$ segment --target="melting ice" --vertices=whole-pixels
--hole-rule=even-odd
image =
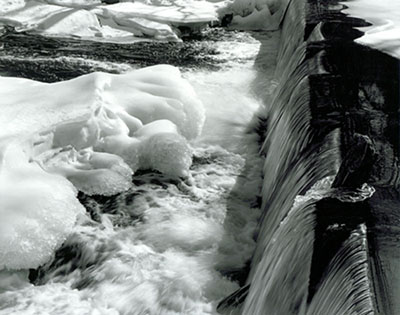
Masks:
[[[218,301],[238,288],[237,279],[254,250],[253,235],[259,213],[256,200],[261,183],[261,160],[258,155],[257,135],[247,130],[260,104],[251,91],[251,83],[255,76],[252,66],[260,43],[249,37],[241,39],[247,57],[217,72],[192,70],[181,73],[177,68],[162,65],[133,71],[118,75],[94,73],[68,81],[50,84],[23,79],[1,77],[1,106],[6,114],[1,116],[2,132],[0,136],[1,158],[0,168],[1,220],[1,249],[0,314],[215,314]],[[30,271],[31,284],[28,280],[28,268],[38,268],[35,272]],[[227,136],[236,141],[226,141]]]
[[[100,0],[48,0],[44,1],[34,0],[8,0],[6,5],[0,8],[0,25],[6,25],[14,27],[17,31],[21,31],[48,36],[78,38],[103,42],[133,42],[145,39],[152,39],[166,41],[181,41],[182,32],[197,32],[209,24],[218,23],[225,18],[231,28],[249,30],[277,30],[282,19],[288,0],[232,0],[141,0],[137,1],[127,0],[105,6]]]

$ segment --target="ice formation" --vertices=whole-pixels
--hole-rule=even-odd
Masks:
[[[14,144],[5,144],[0,139],[0,266],[0,270],[4,268],[13,269],[34,268],[46,262],[51,256],[55,248],[59,247],[71,231],[77,215],[85,210],[75,197],[76,191],[70,182],[61,176],[44,172],[37,163],[29,163],[29,157],[21,146]]]
[[[2,15],[8,12],[18,9],[22,8],[25,4],[25,0],[5,0],[0,7],[0,15]]]
[[[0,106],[2,113],[0,117],[0,229],[0,268],[35,268],[48,260],[54,249],[62,243],[75,221],[77,214],[83,210],[76,198],[77,189],[90,195],[95,194],[111,195],[131,188],[131,174],[138,169],[154,169],[174,177],[186,175],[191,164],[191,148],[187,142],[200,134],[204,120],[204,108],[188,82],[182,78],[178,69],[171,66],[161,65],[142,69],[119,75],[93,73],[68,81],[50,84],[17,78],[0,77]]]
[[[190,143],[194,152],[194,163],[190,168],[188,177],[177,179],[151,172],[134,174],[134,184],[131,189],[106,200],[104,207],[98,198],[85,197],[81,199],[88,211],[85,215],[79,215],[77,223],[55,258],[40,270],[40,285],[33,285],[29,280],[27,271],[12,272],[0,271],[0,314],[93,314],[116,315],[149,314],[217,314],[216,307],[220,300],[239,288],[237,283],[228,277],[244,267],[255,247],[253,236],[259,213],[256,201],[262,180],[260,174],[263,159],[258,153],[257,135],[248,129],[254,113],[262,103],[252,94],[252,81],[256,79],[253,63],[261,44],[247,34],[234,33],[236,49],[232,50],[232,34],[213,43],[222,52],[220,57],[230,61],[219,71],[197,68],[185,72],[185,77],[191,84],[204,105],[207,119],[200,136]],[[196,97],[174,69],[167,66],[163,74],[158,73],[164,68],[154,67],[124,76],[92,75],[56,84],[44,84],[26,80],[10,82],[8,89],[15,89],[11,96],[15,97],[24,88],[31,100],[15,109],[21,112],[33,106],[30,115],[39,121],[46,118],[50,125],[53,116],[52,101],[56,99],[63,112],[62,122],[53,127],[43,124],[35,140],[35,160],[58,176],[69,173],[71,181],[77,167],[81,171],[90,171],[97,158],[87,159],[93,154],[111,154],[113,158],[123,157],[124,162],[134,168],[137,163],[142,166],[142,160],[136,158],[135,152],[141,155],[139,143],[147,140],[161,151],[155,155],[155,161],[145,158],[143,163],[165,163],[164,150],[156,142],[172,148],[178,142],[174,153],[178,156],[186,155],[177,151],[189,149],[180,138],[194,137],[201,131],[202,111],[196,104]],[[36,110],[36,102],[40,95],[48,95],[48,99],[41,99],[44,112]],[[11,123],[7,126],[24,126],[24,118],[17,115],[18,124]],[[29,127],[22,127],[15,133],[24,134]],[[152,145],[147,145],[143,148],[151,155]],[[154,137],[158,130],[163,131],[160,137]],[[87,146],[100,138],[95,146]],[[75,120],[73,111],[81,118]],[[108,159],[98,161],[107,164]]]
[[[104,5],[98,0],[83,1],[79,0],[49,0],[45,1],[33,0],[28,1],[14,0],[9,3],[8,9],[0,8],[0,24],[9,25],[15,27],[17,31],[25,31],[42,34],[47,36],[70,37],[99,41],[107,41],[130,42],[139,40],[143,38],[150,38],[160,40],[179,41],[180,32],[177,27],[182,26],[194,30],[202,27],[218,19],[216,11],[219,5],[203,1],[192,1],[184,3],[171,3],[167,5],[160,3],[150,3],[146,1],[118,3],[111,5]]]
[[[355,41],[358,43],[369,46],[387,53],[397,58],[400,58],[400,21],[399,17],[400,7],[400,2],[391,0],[382,0],[378,1],[370,0],[356,0],[344,3],[347,8],[343,12],[352,16],[364,19],[373,25],[360,28],[360,30],[366,33]]]
[[[221,17],[231,16],[232,18],[228,25],[232,28],[244,30],[274,30],[278,29],[289,1],[290,0],[234,0],[218,10]]]

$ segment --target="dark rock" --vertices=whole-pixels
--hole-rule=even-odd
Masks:
[[[227,27],[231,23],[233,18],[233,14],[228,14],[224,16],[221,21],[221,26],[223,27]]]
[[[370,179],[373,166],[377,159],[377,154],[371,139],[367,136],[355,133],[352,139],[348,150],[344,156],[339,170],[333,183],[332,187],[338,187],[359,188]]]
[[[101,0],[102,3],[111,4],[119,3],[119,0]]]

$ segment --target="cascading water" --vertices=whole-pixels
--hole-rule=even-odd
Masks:
[[[321,283],[309,307],[305,313],[309,315],[322,313],[331,315],[338,314],[374,314],[373,306],[369,284],[367,260],[367,244],[366,227],[362,225],[352,231],[349,237],[344,243],[333,259],[328,267]]]
[[[143,66],[166,63],[178,66],[204,105],[206,118],[203,133],[186,147],[176,145],[179,134],[168,122],[161,122],[175,138],[163,135],[164,142],[149,142],[143,149],[149,158],[157,161],[163,167],[156,167],[142,156],[138,163],[147,166],[135,171],[131,189],[113,196],[96,195],[77,180],[68,178],[78,188],[83,188],[78,197],[87,212],[79,214],[77,224],[51,260],[38,268],[0,271],[0,314],[100,314],[123,315],[168,314],[321,315],[374,314],[376,307],[372,290],[370,264],[375,263],[374,278],[382,272],[379,258],[368,255],[384,238],[367,234],[371,222],[368,201],[374,194],[376,189],[353,179],[359,168],[370,168],[376,152],[371,147],[382,138],[376,122],[365,128],[353,117],[354,113],[336,104],[336,99],[323,103],[332,95],[324,80],[316,90],[316,82],[325,75],[333,81],[343,79],[343,69],[329,63],[330,53],[319,49],[331,28],[317,18],[325,4],[316,1],[317,13],[307,0],[281,2],[287,6],[276,16],[276,1],[249,1],[254,11],[246,16],[233,18],[236,24],[247,23],[263,12],[282,22],[280,32],[229,32],[219,29],[209,30],[182,43],[141,42],[132,44],[100,43],[77,40],[72,36],[67,39],[47,38],[6,28],[1,33],[0,73],[50,82],[70,79],[93,71],[124,73]],[[135,128],[142,124],[125,113],[108,111],[104,103],[124,100],[104,95],[117,88],[110,77],[94,75],[95,101],[100,104],[90,119],[107,131],[116,132],[110,122],[122,117]],[[373,107],[383,107],[381,91],[376,85],[368,84],[349,92],[341,86],[334,92],[359,97],[363,111],[379,114],[379,119],[387,119]],[[167,99],[160,113],[153,111],[145,124],[150,122],[172,104],[175,110],[184,105],[173,99],[191,98],[163,86],[154,89],[158,78],[138,83],[145,91]],[[64,162],[71,154],[78,165],[93,148],[77,153],[67,146],[44,156],[48,159],[29,159],[45,169],[58,168],[52,157],[59,154],[58,162]],[[182,159],[189,168],[185,171],[167,164],[169,148],[176,160]],[[47,131],[30,140],[37,149],[51,137]],[[180,119],[186,133],[203,119],[195,110],[199,122]],[[59,135],[70,128],[69,124],[56,127],[53,137],[63,142]],[[105,22],[109,14],[121,17],[117,11],[95,11]],[[355,160],[343,151],[352,146],[360,158]],[[81,134],[90,138],[92,125],[86,124]],[[159,146],[166,146],[155,157],[149,152]],[[168,28],[168,34],[176,40],[177,29]],[[377,137],[372,142],[360,130]],[[105,141],[94,149],[108,149]],[[168,68],[173,80],[177,78],[176,72]],[[112,150],[124,152],[116,143]],[[81,169],[86,170],[89,164],[80,164]],[[18,266],[30,265],[25,259]],[[13,264],[0,261],[0,266]],[[191,153],[194,161],[189,169]]]
[[[281,44],[278,55],[276,74],[279,83],[273,98],[267,106],[265,140],[261,151],[265,154],[262,212],[257,240],[257,247],[252,259],[251,271],[246,285],[226,299],[220,305],[220,310],[225,313],[233,312],[232,308],[241,308],[240,314],[374,314],[368,264],[368,251],[365,228],[351,227],[351,220],[361,220],[358,218],[336,223],[337,218],[326,219],[326,211],[317,200],[330,197],[333,177],[338,171],[341,160],[340,145],[342,136],[339,123],[327,121],[327,125],[320,127],[318,118],[323,116],[310,106],[314,92],[311,88],[312,75],[323,75],[327,73],[322,61],[324,54],[309,52],[308,43],[324,40],[319,23],[312,29],[306,24],[307,1],[296,1],[289,4],[282,27]],[[324,188],[318,198],[299,204],[298,200],[317,193],[319,185],[311,186],[323,178]],[[331,255],[338,251],[334,257],[320,258],[329,253],[329,246],[333,245]],[[346,199],[344,190],[336,197],[340,200]],[[334,229],[339,224],[338,232],[329,233],[324,229]],[[350,202],[362,202],[363,198],[356,198]],[[353,229],[351,233],[342,231],[344,226],[346,230]],[[328,219],[326,225],[320,224]],[[366,199],[373,195],[368,193]]]
[[[148,171],[135,172],[132,189],[113,197],[79,195],[80,200],[87,210],[87,214],[79,216],[76,227],[52,260],[41,268],[17,272],[1,272],[0,314],[94,314],[215,314],[218,301],[238,288],[237,281],[243,282],[246,276],[245,269],[255,247],[253,236],[259,214],[258,194],[261,186],[261,171],[262,159],[258,153],[257,119],[255,115],[261,105],[260,100],[253,92],[252,83],[255,77],[253,65],[260,43],[248,33],[230,33],[213,30],[200,43],[193,41],[192,45],[215,46],[202,51],[215,51],[207,56],[207,64],[194,67],[190,64],[183,64],[183,75],[190,82],[205,107],[206,119],[202,135],[191,143],[193,154],[193,164],[186,179],[181,179]],[[50,49],[45,53],[32,56],[28,63],[13,69],[20,75],[54,81],[54,77],[46,77],[46,55],[54,52]],[[76,44],[72,57],[59,58],[57,50],[56,62],[48,64],[60,70],[53,72],[56,79],[69,78],[73,69],[81,48]],[[111,61],[82,61],[90,71],[112,67],[113,71],[122,72],[137,66],[125,63],[121,65]],[[6,74],[11,64],[19,62],[18,56],[11,55],[15,48],[15,43],[6,46],[2,53],[3,70]],[[268,77],[273,77],[275,53],[258,63]],[[276,40],[276,36],[266,34],[255,34],[265,45]],[[24,45],[33,44],[22,35],[18,35]],[[229,49],[234,44],[240,49],[240,53]],[[38,66],[43,70],[38,73],[30,70]],[[6,33],[6,39],[15,35]],[[150,43],[152,49],[158,45]]]

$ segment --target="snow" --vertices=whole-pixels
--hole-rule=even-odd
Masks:
[[[45,1],[31,0],[27,2],[15,0],[9,4],[8,9],[0,8],[0,24],[15,26],[17,31],[26,31],[48,36],[82,38],[87,40],[117,42],[134,42],[144,38],[168,41],[180,41],[178,26],[184,26],[195,31],[218,19],[217,12],[219,5],[204,1],[193,1],[181,3],[171,3],[167,5],[148,4],[139,2],[128,2],[106,5],[97,0],[86,1],[74,0],[49,0]]]
[[[400,2],[391,0],[382,0],[378,1],[370,0],[354,0],[352,1],[341,3],[347,7],[343,12],[352,16],[355,17],[361,18],[372,24],[371,26],[359,28],[362,31],[366,33],[363,36],[355,40],[356,42],[382,51],[397,58],[400,58]]]
[[[0,269],[35,268],[47,261],[55,250],[64,240],[73,226],[77,216],[83,209],[76,198],[77,189],[91,195],[95,194],[110,195],[124,191],[131,187],[131,175],[138,169],[154,169],[174,177],[186,176],[192,161],[192,151],[187,141],[200,135],[204,121],[204,109],[190,85],[181,76],[179,70],[171,66],[162,65],[145,68],[120,75],[93,73],[72,80],[50,84],[17,78],[0,77],[0,126],[0,243]]]

